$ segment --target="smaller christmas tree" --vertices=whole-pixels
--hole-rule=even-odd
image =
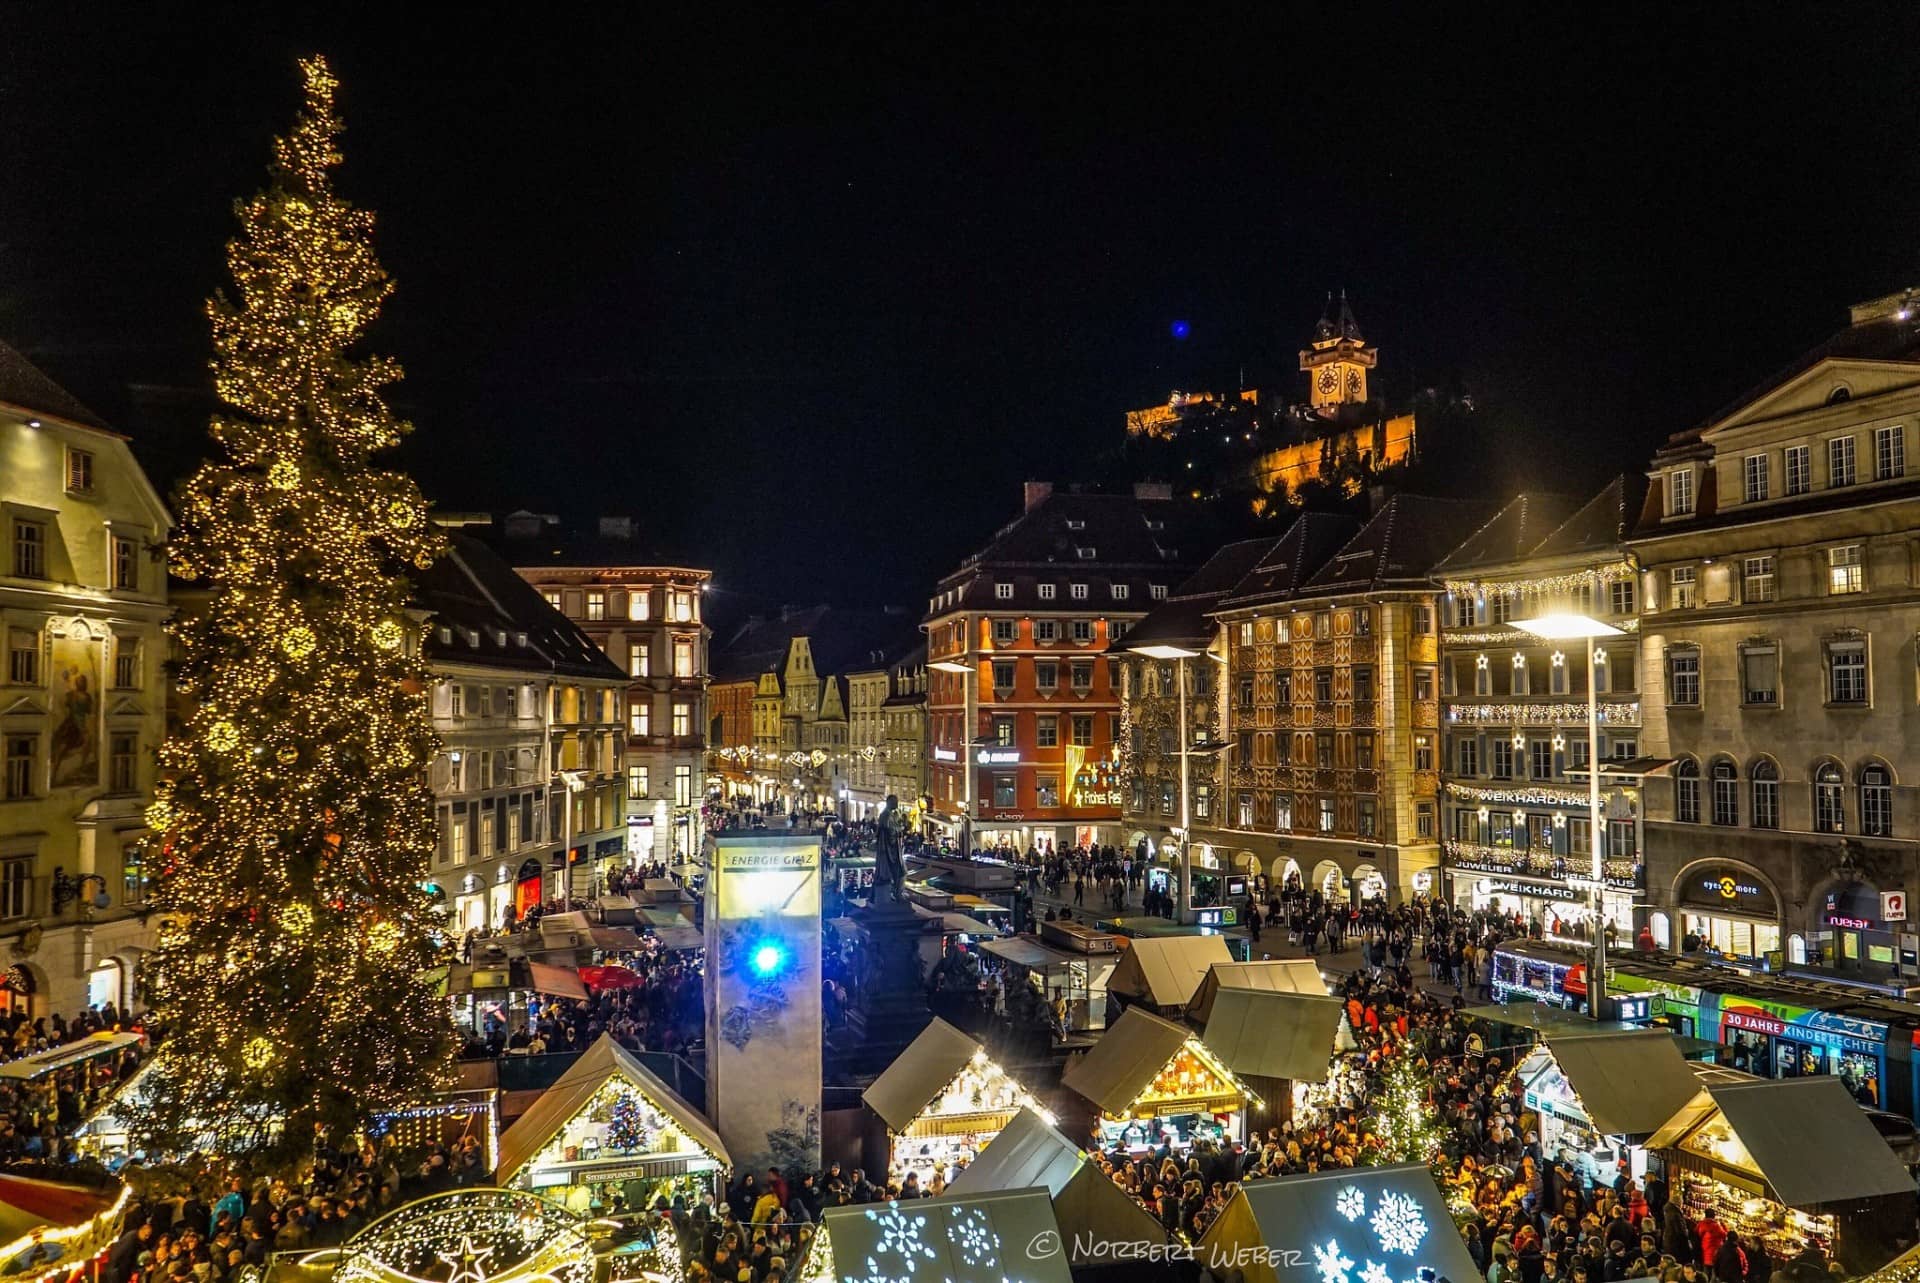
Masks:
[[[644,1150],[650,1139],[644,1109],[644,1103],[635,1093],[623,1092],[614,1100],[607,1130],[609,1148],[622,1153],[632,1153]]]
[[[1381,1091],[1373,1104],[1373,1130],[1379,1141],[1377,1162],[1381,1164],[1430,1163],[1442,1148],[1444,1136],[1430,1104],[1427,1078],[1409,1057],[1401,1056],[1387,1070]]]

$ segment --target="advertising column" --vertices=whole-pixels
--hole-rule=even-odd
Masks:
[[[822,1062],[821,953],[821,844],[818,838],[784,834],[738,834],[720,833],[705,892],[707,1099],[709,1112],[738,1169],[764,1173],[770,1166],[794,1173],[819,1169]]]

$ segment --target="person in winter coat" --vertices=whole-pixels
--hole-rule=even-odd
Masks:
[[[1699,1250],[1699,1261],[1710,1270],[1716,1267],[1719,1253],[1729,1232],[1717,1219],[1710,1208],[1695,1227]],[[1731,1279],[1722,1283],[1734,1283]]]
[[[1684,1212],[1678,1203],[1667,1202],[1661,1212],[1661,1250],[1683,1264],[1695,1260],[1695,1245],[1692,1229]]]
[[[1737,1234],[1729,1229],[1712,1259],[1714,1276],[1722,1283],[1745,1283],[1748,1269],[1748,1259],[1740,1244]]]

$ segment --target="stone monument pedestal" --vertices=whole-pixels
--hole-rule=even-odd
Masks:
[[[909,903],[893,901],[884,889],[877,889],[874,903],[854,916],[867,933],[868,943],[861,992],[847,1021],[855,1041],[850,1068],[876,1072],[888,1066],[930,1023],[933,1017],[926,998],[926,971],[921,959],[921,940],[940,931],[939,921],[918,915]]]

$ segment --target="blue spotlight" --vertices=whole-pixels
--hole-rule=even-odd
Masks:
[[[765,942],[754,948],[751,957],[751,965],[756,975],[763,977],[770,977],[784,968],[788,957],[784,948],[774,942]]]

